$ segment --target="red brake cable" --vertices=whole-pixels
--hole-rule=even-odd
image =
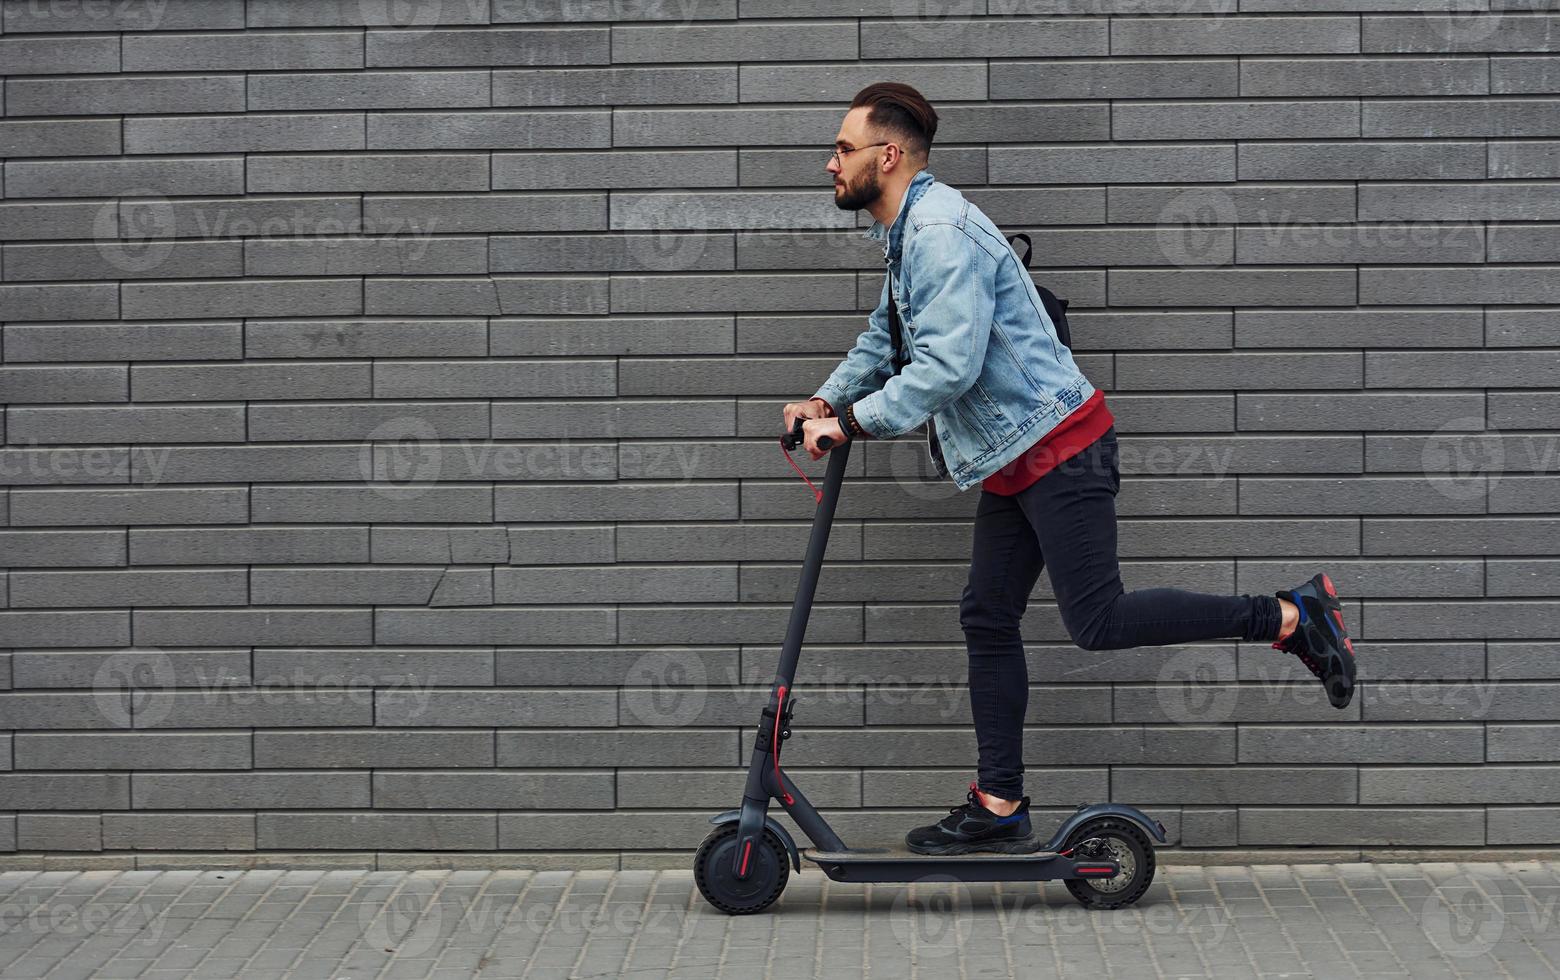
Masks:
[[[817,488],[807,477],[805,473],[798,467],[785,444],[785,436],[780,436],[780,442],[781,448],[790,464],[813,491],[815,495],[815,503],[821,503],[823,492]]]

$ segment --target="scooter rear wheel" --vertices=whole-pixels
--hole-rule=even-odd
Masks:
[[[718,910],[734,915],[762,912],[780,897],[787,883],[790,871],[788,851],[783,842],[769,829],[764,830],[760,842],[750,857],[752,863],[747,878],[739,879],[732,873],[732,863],[738,832],[737,823],[727,823],[712,831],[704,840],[697,852],[694,865],[695,881],[703,897]]]
[[[1094,837],[1102,841],[1107,852],[1097,856],[1113,859],[1120,865],[1121,871],[1111,878],[1089,879],[1080,878],[1066,879],[1064,883],[1071,894],[1086,907],[1101,910],[1117,909],[1133,903],[1143,895],[1151,884],[1154,876],[1156,861],[1152,843],[1136,824],[1128,820],[1105,817],[1082,824],[1070,834],[1064,845],[1064,850],[1070,850]]]

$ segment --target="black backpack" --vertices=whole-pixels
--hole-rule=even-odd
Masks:
[[[1070,301],[1058,297],[1044,286],[1037,284],[1037,289],[1047,314],[1055,326],[1058,337],[1063,345],[1070,348],[1072,345],[1069,326],[1064,313]],[[902,327],[897,311],[897,305],[890,290],[889,324],[892,343],[894,373],[898,374],[907,361],[901,359],[902,339]],[[1026,233],[1018,233],[1007,240],[1017,254],[1015,242],[1021,239],[1024,244],[1024,251],[1019,259],[1025,269],[1029,270],[1032,253],[1032,242]]]

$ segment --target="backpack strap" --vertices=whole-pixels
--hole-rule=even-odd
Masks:
[[[1037,284],[1037,290],[1048,315],[1051,319],[1062,344],[1070,348],[1072,344],[1070,328],[1064,313],[1070,301],[1058,297],[1044,286]],[[1019,261],[1025,269],[1029,270],[1032,253],[1032,244],[1029,236],[1025,233],[1018,233],[1009,238],[1009,243],[1017,253],[1016,241],[1023,240],[1024,250]]]
[[[897,302],[893,295],[892,285],[890,282],[889,297],[889,325],[892,348],[891,356],[894,375],[899,374],[906,361],[902,359],[902,326],[897,310]]]
[[[1037,289],[1046,312],[1052,322],[1058,337],[1063,346],[1071,348],[1072,344],[1069,325],[1066,318],[1065,311],[1069,301],[1058,297],[1045,286],[1037,285]]]
[[[1014,243],[1021,239],[1024,243],[1024,251],[1021,256],[1020,261],[1025,269],[1029,269],[1032,252],[1032,244],[1029,236],[1025,233],[1017,233],[1009,239],[1009,243],[1016,253],[1018,249]]]
[[[1057,297],[1044,286],[1037,286],[1042,302],[1057,331],[1059,338],[1064,346],[1071,347],[1070,327],[1066,320],[1065,311],[1069,301]],[[902,357],[902,327],[890,280],[889,297],[889,326],[892,348],[893,373],[898,374],[906,362]],[[1016,241],[1023,240],[1024,248],[1019,260],[1025,269],[1029,269],[1032,255],[1032,243],[1028,234],[1020,232],[1007,239],[1017,254]]]

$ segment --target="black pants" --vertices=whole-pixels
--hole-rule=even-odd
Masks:
[[[1028,700],[1028,677],[1019,623],[1042,568],[1047,566],[1061,618],[1074,642],[1088,651],[1175,643],[1234,636],[1250,641],[1276,639],[1282,610],[1275,595],[1211,595],[1173,588],[1151,588],[1125,593],[1118,566],[1115,498],[1120,486],[1116,432],[1113,426],[1083,452],[1059,464],[1019,494],[1006,496],[981,490],[974,526],[972,565],[959,610],[968,648],[970,697],[979,750],[978,787],[1002,799],[1018,800],[1023,794],[1022,735]]]

